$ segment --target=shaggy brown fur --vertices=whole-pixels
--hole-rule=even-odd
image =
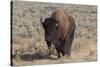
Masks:
[[[58,54],[58,58],[62,57],[60,55],[61,52],[63,56],[66,54],[68,54],[70,57],[70,51],[74,35],[75,27],[75,22],[72,16],[71,16],[63,9],[58,9],[52,13],[51,17],[45,19],[44,23],[43,21],[43,26],[45,30],[45,36],[47,44],[49,48],[49,50],[52,43],[53,43],[56,49]]]
[[[69,16],[66,12],[65,14],[65,10],[61,9],[58,9],[54,12],[53,13],[51,16],[55,19],[57,20],[59,26],[58,30],[59,34],[58,32],[59,39],[60,38],[64,39],[67,34],[68,36],[69,27],[69,23],[70,25],[69,21],[70,23]]]

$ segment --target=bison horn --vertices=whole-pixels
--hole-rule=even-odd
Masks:
[[[41,16],[40,21],[42,24],[44,21],[44,20]]]

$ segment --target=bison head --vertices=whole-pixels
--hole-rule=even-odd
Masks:
[[[57,37],[57,35],[58,23],[54,18],[50,17],[48,18],[46,18],[42,23],[43,26],[45,31],[45,40],[48,41],[54,41]]]

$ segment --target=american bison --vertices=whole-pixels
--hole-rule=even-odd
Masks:
[[[63,9],[58,9],[54,11],[51,16],[41,21],[44,29],[45,31],[45,40],[47,43],[49,50],[49,54],[51,54],[51,52],[50,48],[52,44],[54,45],[56,50],[57,50],[58,56],[56,57],[61,58],[60,52],[61,53],[62,53],[63,56],[67,55],[70,56],[70,53],[73,39],[75,30],[75,25],[76,27],[75,22],[75,21],[72,16],[69,15],[68,12],[67,12]]]

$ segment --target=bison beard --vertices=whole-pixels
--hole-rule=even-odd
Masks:
[[[45,39],[47,43],[49,50],[49,54],[51,54],[51,50],[50,49],[52,43],[54,45],[56,50],[57,50],[58,56],[58,58],[62,58],[61,57],[60,53],[62,53],[63,56],[67,55],[70,56],[70,54],[72,43],[74,37],[75,27],[75,25],[76,27],[75,22],[72,16],[68,15],[67,11],[66,13],[65,10],[61,9],[57,9],[59,10],[54,11],[50,17],[45,19],[43,22],[41,21],[45,31]]]

